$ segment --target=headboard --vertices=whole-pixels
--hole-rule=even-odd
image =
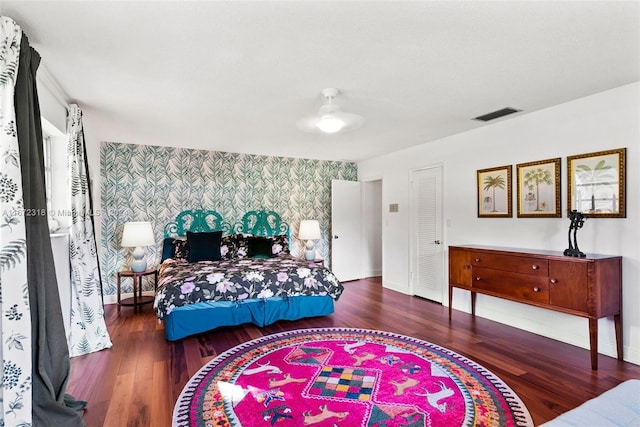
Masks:
[[[164,228],[164,237],[180,237],[185,236],[187,231],[194,232],[200,232],[223,231],[223,233],[229,233],[231,230],[231,224],[223,219],[222,215],[214,210],[194,209],[192,210],[185,210],[181,212],[176,216],[175,221],[169,222]]]
[[[280,215],[274,211],[261,209],[256,211],[249,211],[245,213],[241,221],[234,225],[234,232],[249,234],[256,236],[274,236],[284,234],[289,235],[289,225],[281,219]]]

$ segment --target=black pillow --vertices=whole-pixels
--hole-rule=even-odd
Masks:
[[[187,242],[189,250],[188,259],[189,262],[205,261],[205,260],[216,261],[221,260],[221,255],[220,251],[222,231],[217,231],[215,232],[207,232],[197,233],[187,232]]]
[[[273,242],[271,238],[265,237],[253,236],[248,237],[248,256],[251,258],[269,258],[273,256],[272,249]]]

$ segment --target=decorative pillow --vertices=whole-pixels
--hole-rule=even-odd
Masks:
[[[172,239],[173,247],[173,258],[176,259],[184,259],[184,260],[188,259],[189,250],[188,245],[186,240],[178,239]]]
[[[272,249],[273,241],[270,237],[249,236],[248,239],[248,256],[251,258],[269,258],[273,256]]]
[[[246,258],[249,253],[249,236],[242,234],[236,234],[232,236],[234,236],[236,245],[236,257],[239,259]]]
[[[288,235],[277,235],[272,238],[273,243],[272,246],[272,255],[277,256],[284,254],[290,254],[288,240],[289,242]]]
[[[221,237],[221,242],[220,251],[222,259],[231,259],[236,258],[237,254],[236,239],[233,235],[226,235]]]
[[[187,243],[189,250],[188,259],[189,263],[208,260],[211,261],[217,261],[221,260],[221,250],[220,252],[222,231],[210,232],[194,233],[187,231]]]
[[[174,256],[174,242],[173,244],[174,239],[172,238],[165,238],[163,241],[162,253],[161,258],[161,263],[165,260]]]

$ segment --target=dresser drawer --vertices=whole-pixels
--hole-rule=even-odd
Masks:
[[[512,272],[531,275],[548,277],[548,260],[544,259],[522,256],[503,255],[480,252],[471,252],[471,265],[479,267],[497,269]]]
[[[549,285],[547,277],[539,277],[535,275],[525,274],[510,272],[489,268],[476,267],[474,266],[472,270],[473,279],[472,288],[497,294],[501,296],[525,302],[545,303],[549,303]]]

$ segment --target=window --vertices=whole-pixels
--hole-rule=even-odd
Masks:
[[[52,179],[51,156],[51,142],[52,144],[51,136],[45,136],[43,139],[44,170],[45,174],[45,181],[46,203],[47,211],[52,213]]]
[[[41,118],[43,134],[43,148],[46,202],[48,217],[49,220],[55,219],[62,230],[67,229],[71,224],[71,204],[69,182],[69,174],[67,162],[67,135],[59,130],[44,118]]]

